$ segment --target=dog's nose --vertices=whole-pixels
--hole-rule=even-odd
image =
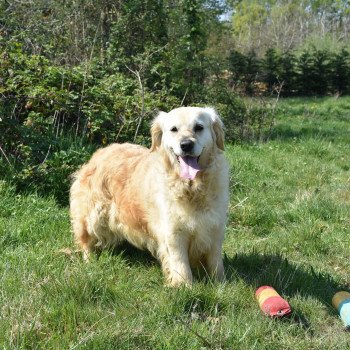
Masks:
[[[194,146],[194,142],[190,140],[184,140],[180,142],[180,146],[182,150],[182,151],[187,152],[193,151],[192,150]]]

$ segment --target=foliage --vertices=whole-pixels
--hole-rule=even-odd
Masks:
[[[350,85],[349,81],[350,67],[349,53],[344,47],[339,51],[334,52],[324,49],[318,49],[314,46],[309,49],[304,49],[299,55],[297,52],[289,51],[283,54],[273,48],[269,48],[266,52],[263,58],[259,60],[256,55],[251,52],[246,55],[233,49],[228,59],[228,65],[231,72],[231,79],[235,82],[234,85],[238,90],[242,89],[246,94],[261,93],[273,93],[279,85],[282,87],[281,93],[285,96],[296,95],[316,95],[320,96],[330,94],[346,94],[350,92]],[[262,82],[263,86],[259,86]]]
[[[233,49],[230,53],[228,60],[228,67],[231,74],[230,80],[231,80],[233,86],[239,89],[243,89],[243,94],[253,95],[255,91],[255,84],[259,79],[259,74],[261,70],[261,63],[256,54],[254,50],[250,51],[247,55],[245,55]]]
[[[232,90],[227,85],[225,80],[219,77],[213,78],[205,92],[205,98],[201,104],[213,105],[217,109],[221,116],[226,127],[225,132],[227,141],[239,143],[243,141],[248,142],[264,141],[268,138],[275,119],[276,113],[275,108],[277,103],[277,99],[272,100],[263,98],[254,99],[242,98],[232,93]]]
[[[1,94],[1,111],[0,132],[2,136],[0,169],[3,177],[11,180],[19,190],[29,190],[34,189],[40,193],[52,193],[61,204],[67,203],[70,176],[80,164],[86,160],[96,148],[110,143],[132,141],[149,146],[149,126],[151,118],[160,110],[167,111],[179,106],[181,102],[176,96],[165,89],[166,82],[150,89],[152,74],[148,74],[152,66],[152,59],[146,54],[134,59],[134,64],[130,70],[138,74],[140,81],[128,72],[120,72],[112,70],[96,61],[73,66],[62,66],[54,65],[44,56],[26,54],[21,43],[3,44],[4,50],[0,58]],[[224,78],[201,87],[202,94],[197,96],[198,104],[206,104],[217,106],[228,128],[227,136],[229,140],[240,140],[247,135],[254,135],[246,130],[254,128],[254,121],[246,118],[246,109],[238,97],[227,87]]]
[[[332,79],[331,83],[335,90],[340,93],[348,92],[349,88],[350,72],[350,56],[348,51],[343,48],[342,50],[331,57],[330,62],[331,75]]]
[[[283,51],[278,44],[271,41],[265,56],[261,55],[261,49],[252,44],[248,49],[241,49],[238,44],[230,51],[233,43],[228,23],[222,17],[230,5],[236,8],[235,15],[245,14],[237,22],[242,28],[259,26],[267,18],[274,19],[282,26],[278,11],[285,16],[300,13],[296,2],[258,2],[206,0],[152,0],[82,1],[41,0],[33,2],[0,1],[0,177],[10,179],[21,191],[34,189],[42,193],[53,193],[60,203],[66,203],[69,184],[69,175],[97,148],[113,142],[135,142],[149,146],[149,128],[151,120],[158,110],[168,111],[181,105],[211,105],[218,109],[226,125],[227,140],[232,142],[267,140],[276,114],[274,103],[268,103],[264,97],[277,93],[282,95],[345,94],[349,92],[349,54],[345,47],[336,51],[309,45],[300,51]],[[242,98],[237,94],[258,95],[259,99],[254,101]],[[343,21],[347,20],[346,7],[341,9]]]
[[[243,0],[233,4],[232,27],[233,40],[236,49],[246,54],[253,49],[256,51],[258,56],[262,57],[268,48],[272,47],[283,53],[303,47],[307,42],[314,46],[316,42],[321,44],[330,40],[333,47],[338,49],[342,42],[349,43],[350,15],[350,6],[348,0],[328,1],[323,1],[305,0],[301,1],[291,0]],[[319,50],[326,48],[317,46]]]
[[[5,49],[0,57],[1,95],[1,113],[0,128],[2,153],[1,164],[2,173],[13,180],[21,188],[35,188],[45,193],[50,190],[61,201],[66,201],[70,175],[98,146],[113,142],[137,141],[142,144],[148,144],[149,119],[155,114],[157,109],[169,109],[178,106],[179,102],[175,97],[167,94],[164,90],[152,91],[146,89],[142,98],[144,105],[144,114],[141,120],[141,95],[136,80],[121,73],[108,74],[97,62],[70,67],[54,66],[43,56],[25,54],[20,44],[13,44]]]
[[[280,74],[278,77],[279,82],[283,83],[283,91],[288,97],[297,91],[298,91],[297,85],[298,75],[295,69],[296,65],[296,58],[293,52],[288,51],[281,55],[280,62]]]
[[[266,51],[262,66],[263,74],[263,78],[264,82],[266,82],[268,90],[273,92],[273,87],[277,84],[279,83],[280,69],[281,64],[280,59],[280,58],[277,54],[275,49],[271,48],[270,48]]]

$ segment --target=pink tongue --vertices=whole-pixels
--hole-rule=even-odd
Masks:
[[[186,157],[179,157],[180,167],[180,176],[183,178],[193,180],[196,176],[197,173],[200,169],[199,165],[197,161],[197,158],[188,156],[184,156]]]

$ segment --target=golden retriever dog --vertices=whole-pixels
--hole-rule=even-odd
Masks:
[[[151,130],[152,144],[150,149],[131,144],[113,144],[96,152],[88,163],[75,173],[70,193],[70,211],[73,230],[76,242],[81,248],[86,260],[92,250],[116,245],[125,240],[141,249],[148,249],[160,262],[168,285],[176,286],[183,284],[190,285],[193,279],[191,268],[202,265],[210,275],[220,280],[224,279],[224,268],[222,258],[222,247],[228,202],[228,165],[224,155],[224,136],[222,122],[213,108],[181,107],[167,113],[162,112],[154,119]]]

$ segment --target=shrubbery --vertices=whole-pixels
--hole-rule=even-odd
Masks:
[[[149,132],[150,122],[158,110],[168,111],[181,105],[181,101],[171,85],[167,88],[162,84],[159,89],[147,87],[147,71],[141,82],[129,71],[122,72],[103,65],[97,61],[71,66],[62,66],[54,65],[44,56],[29,54],[24,51],[21,44],[13,42],[6,44],[0,58],[0,113],[1,156],[0,167],[1,177],[5,177],[15,183],[18,189],[35,189],[43,193],[52,193],[62,203],[66,203],[71,173],[90,156],[95,149],[113,142],[135,142],[149,146],[150,141]],[[224,79],[217,76],[210,79],[201,86],[200,95],[193,85],[192,104],[202,105],[207,104],[215,106],[221,114],[227,126],[227,136],[230,141],[246,138],[261,137],[267,118],[266,110],[252,109],[231,91]]]
[[[69,184],[69,175],[90,156],[95,149],[113,142],[135,142],[145,145],[150,144],[149,131],[150,122],[158,110],[168,111],[181,105],[211,105],[218,109],[226,125],[227,140],[233,142],[244,140],[262,140],[267,138],[273,124],[275,105],[259,99],[256,104],[237,96],[237,91],[270,96],[283,81],[283,88],[277,92],[285,95],[307,93],[346,93],[349,89],[349,56],[346,50],[332,54],[317,49],[298,55],[292,52],[282,55],[272,48],[261,61],[253,51],[246,55],[233,51],[228,55],[228,44],[221,50],[218,43],[213,44],[219,37],[227,35],[226,27],[219,17],[225,11],[223,3],[214,1],[182,0],[175,6],[159,0],[104,1],[80,0],[64,6],[57,1],[17,2],[4,2],[0,7],[0,177],[9,179],[20,189],[35,189],[44,193],[53,193],[62,203],[66,203]]]
[[[299,95],[304,96],[316,95],[321,96],[329,94],[348,94],[350,91],[350,61],[349,52],[344,48],[337,52],[324,49],[317,49],[313,47],[310,49],[305,49],[300,53],[290,51],[283,54],[272,48],[267,50],[264,57],[260,59],[252,52],[246,55],[234,50],[230,52],[229,61],[229,67],[231,74],[232,83],[238,90],[251,95],[255,93],[265,94],[274,92],[277,86],[282,86],[281,94],[285,96]]]
[[[43,191],[51,191],[62,200],[66,198],[70,174],[88,157],[95,148],[112,142],[137,141],[145,144],[149,141],[145,131],[148,130],[148,121],[158,108],[171,108],[178,105],[178,99],[161,91],[151,92],[146,90],[144,96],[145,120],[141,124],[138,135],[135,134],[141,112],[141,98],[136,81],[120,73],[110,74],[104,71],[96,64],[67,67],[53,66],[45,57],[25,54],[18,43],[5,49],[0,58],[1,93],[0,120],[1,147],[2,154],[1,168],[2,174],[13,180],[20,188],[33,187]]]

